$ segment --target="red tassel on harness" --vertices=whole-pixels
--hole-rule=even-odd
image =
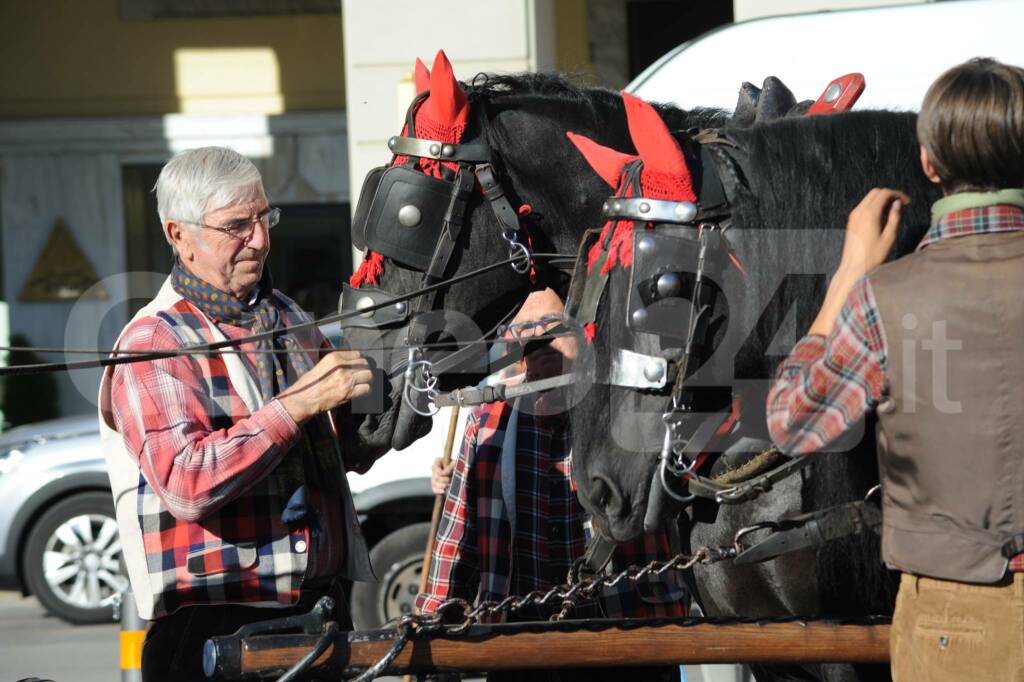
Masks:
[[[364,258],[359,267],[350,277],[349,283],[351,287],[358,288],[366,283],[376,286],[383,271],[384,256],[382,254],[368,250]]]

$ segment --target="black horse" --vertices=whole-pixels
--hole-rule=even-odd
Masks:
[[[746,288],[782,292],[784,300],[812,310],[822,298],[827,274],[836,264],[845,214],[874,183],[900,187],[916,199],[904,222],[922,226],[932,191],[917,167],[913,116],[880,112],[781,122],[732,132],[743,151],[745,180],[732,206],[737,255],[750,272]],[[471,112],[465,137],[487,140],[509,201],[533,208],[526,227],[534,252],[574,252],[584,229],[600,226],[601,207],[609,188],[590,168],[564,134],[571,130],[617,150],[632,151],[621,96],[601,89],[580,89],[554,76],[524,75],[485,79],[466,87]],[[880,612],[889,606],[875,543],[859,536],[813,556],[797,555],[739,572],[722,563],[699,573],[700,595],[710,613],[755,615]],[[614,403],[636,417],[632,428],[641,447],[622,449],[610,429],[628,428],[629,419],[613,419],[609,412],[615,389],[595,385],[573,410],[575,432],[574,463],[583,501],[607,533],[620,540],[638,533],[661,431],[645,432],[641,416],[663,412],[663,396],[619,396]],[[858,457],[824,456],[819,467],[744,508],[721,510],[714,524],[695,526],[693,545],[728,544],[734,531],[751,520],[775,519],[791,511],[823,507],[863,494],[877,478],[873,453],[867,446]],[[565,294],[565,276],[538,261],[534,280],[507,267],[441,290],[434,307],[464,314],[480,329],[489,330],[518,306],[531,288],[548,285]],[[430,422],[414,414],[403,402],[404,376],[395,370],[381,413],[352,417],[353,453],[364,456],[402,448],[424,434]],[[760,302],[730,301],[730,325],[744,328],[749,320],[759,320],[736,359],[736,375],[757,380],[769,377],[782,349],[771,346],[789,306],[763,311]],[[494,216],[478,191],[469,199],[463,231],[444,275],[450,278],[504,258],[508,252]],[[659,106],[664,121],[682,139],[692,129],[725,126],[728,117],[714,110],[688,111]],[[376,286],[395,296],[422,287],[423,273],[386,256]],[[384,359],[385,367],[400,367],[407,357],[401,346],[405,328],[401,325],[381,331],[347,330],[346,337],[355,348],[375,343],[400,349]],[[599,311],[598,325],[611,330],[624,313],[613,279]],[[788,282],[761,281],[753,262],[774,263],[812,276]],[[750,389],[742,394],[744,422],[753,425],[763,422],[763,394]],[[608,489],[595,499],[592,485],[598,470],[604,485],[616,486],[616,510],[637,510],[627,517],[607,514]],[[906,229],[899,242],[901,254],[915,245],[922,232]],[[845,679],[847,668],[817,672],[810,678]],[[595,362],[602,363],[606,340],[599,334],[593,346]],[[451,386],[473,383],[480,375],[463,374],[447,380]]]
[[[687,384],[714,410],[736,395],[742,435],[767,441],[764,406],[769,381],[789,346],[809,327],[840,256],[846,215],[873,185],[903,188],[912,198],[893,257],[912,251],[927,227],[928,209],[937,192],[920,171],[913,114],[859,112],[807,118],[792,118],[728,132],[741,177],[729,206],[732,223],[727,232],[737,267],[726,266],[720,274],[709,336],[715,350]],[[695,585],[705,609],[712,614],[837,616],[891,613],[894,586],[880,562],[877,538],[862,534],[831,543],[816,551],[802,550],[759,565],[738,566],[728,561],[696,568]],[[619,542],[641,533],[665,429],[661,418],[669,406],[666,394],[580,381],[570,419],[588,428],[574,428],[574,470],[582,501],[602,531]],[[846,452],[818,453],[813,464],[753,501],[734,506],[702,503],[693,508],[690,535],[692,546],[729,546],[740,528],[861,498],[878,481],[872,424],[865,424],[863,438]],[[655,335],[634,332],[627,326],[628,296],[639,289],[628,268],[612,268],[596,316],[596,334],[584,361],[593,376],[606,375],[615,349],[630,348],[652,355],[673,356],[681,342],[663,345]],[[880,666],[829,665],[783,668],[774,666],[764,676],[773,679],[887,679],[888,671]],[[685,271],[695,265],[691,260],[672,269]]]

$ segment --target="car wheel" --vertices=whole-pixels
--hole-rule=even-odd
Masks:
[[[114,597],[128,585],[120,567],[121,549],[111,494],[102,492],[82,492],[62,500],[42,515],[29,532],[23,557],[23,574],[28,588],[49,612],[73,624],[112,622]]]
[[[385,537],[370,550],[370,559],[378,578],[378,582],[357,582],[353,584],[351,595],[353,621],[357,629],[375,629],[394,619],[414,612],[416,599],[422,574],[423,555],[430,530],[430,523],[419,523],[400,528]]]

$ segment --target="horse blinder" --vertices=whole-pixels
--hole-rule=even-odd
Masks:
[[[424,272],[429,268],[441,232],[453,189],[453,182],[436,178],[405,166],[377,167],[367,175],[356,209],[352,228],[353,242],[358,248],[374,250],[406,266]]]

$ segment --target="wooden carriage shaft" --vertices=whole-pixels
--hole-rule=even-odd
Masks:
[[[391,667],[391,674],[428,672],[433,670],[472,671],[534,668],[663,665],[701,663],[820,663],[829,662],[884,663],[889,661],[889,624],[854,625],[819,622],[804,623],[667,625],[599,630],[584,629],[568,632],[545,628],[541,631],[517,631],[513,634],[493,634],[497,628],[479,627],[464,637],[430,638],[410,641]],[[295,635],[275,638],[278,642],[252,640],[241,644],[241,674],[251,675],[286,669],[307,653],[317,637]],[[344,633],[344,640],[327,650],[316,662],[341,672],[365,668],[377,662],[389,649],[392,639],[379,633]],[[287,637],[295,644],[284,644]],[[479,634],[490,629],[492,634]]]

